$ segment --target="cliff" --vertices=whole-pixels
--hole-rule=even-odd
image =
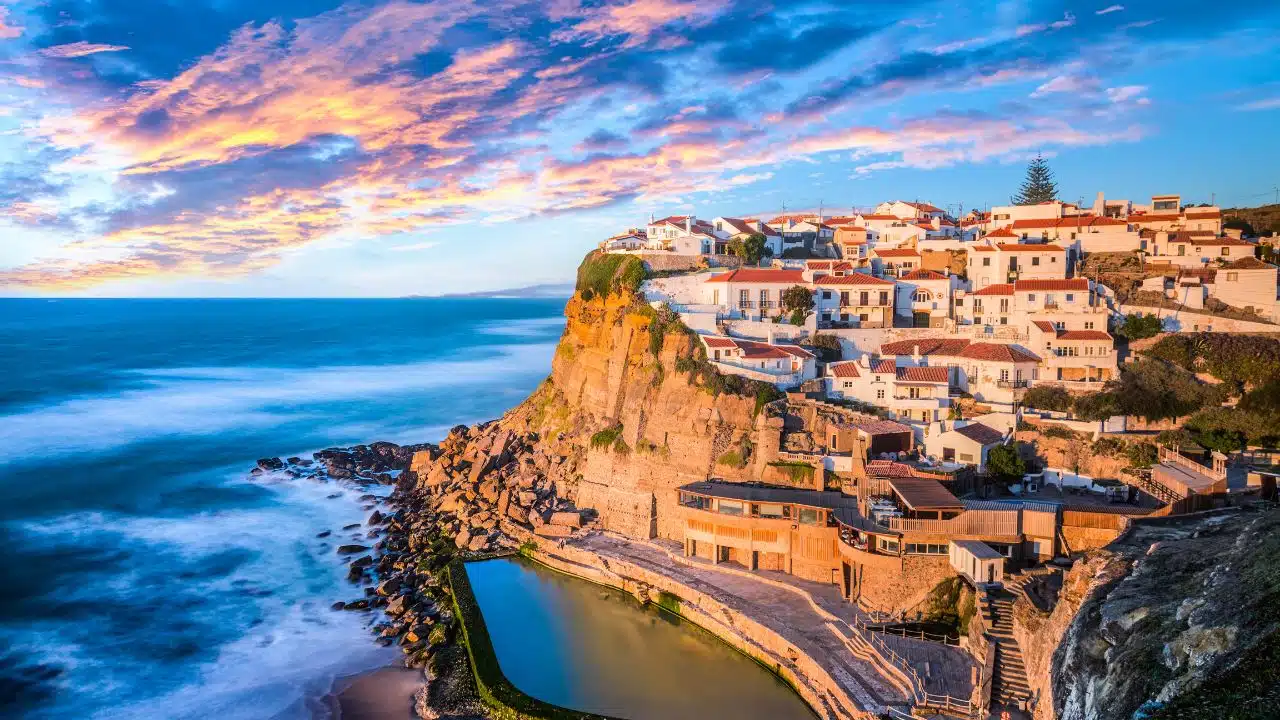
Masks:
[[[1280,649],[1280,514],[1272,507],[1256,506],[1229,513],[1143,521],[1107,548],[1091,553],[1066,574],[1057,604],[1051,613],[1039,612],[1023,597],[1015,608],[1017,631],[1023,642],[1029,678],[1041,698],[1034,717],[1070,720],[1125,718],[1271,718],[1280,703],[1280,673],[1275,662]]]

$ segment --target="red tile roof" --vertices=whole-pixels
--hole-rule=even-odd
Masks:
[[[1138,214],[1128,216],[1127,222],[1132,223],[1167,222],[1181,220],[1181,216],[1177,214],[1154,214],[1146,215]]]
[[[1002,227],[987,234],[985,237],[990,238],[1016,238],[1020,237],[1014,233],[1007,227]]]
[[[856,361],[845,361],[827,365],[833,376],[843,378],[857,378],[861,377]]]
[[[1085,278],[1074,278],[1072,279],[1037,279],[1019,280],[1014,283],[1015,292],[1036,291],[1089,291],[1089,280]]]
[[[974,292],[973,295],[978,296],[1003,296],[1012,295],[1015,287],[1011,284],[1004,284],[997,284],[991,285]]]
[[[896,221],[901,219],[896,216],[889,214],[867,214],[860,216],[865,220],[892,220]]]
[[[919,253],[915,249],[909,248],[892,248],[888,249],[876,249],[872,251],[879,257],[919,257]]]
[[[741,340],[736,340],[736,345],[743,350],[744,357],[751,358],[762,358],[779,359],[789,357],[811,358],[813,355],[799,346],[783,344],[771,344],[753,341]]]
[[[1016,345],[1011,345],[988,343],[972,343],[958,354],[962,357],[984,361],[1003,362],[1040,362],[1040,357]]]
[[[1221,211],[1200,211],[1196,212],[1190,211],[1185,212],[1187,220],[1198,219],[1218,219],[1222,217]]]
[[[947,276],[932,270],[922,269],[917,269],[899,278],[903,280],[948,280]]]
[[[825,275],[814,278],[813,283],[817,285],[830,285],[834,286],[847,285],[893,286],[895,283],[891,280],[880,278],[861,272],[851,272],[843,276]]]
[[[1051,322],[1045,321],[1033,321],[1033,324],[1040,330],[1044,332],[1056,335],[1057,330]]]
[[[741,268],[730,272],[712,276],[705,281],[708,282],[778,283],[805,284],[802,270],[773,269],[769,268]]]
[[[980,244],[968,248],[969,251],[990,252],[995,252],[995,247],[987,244]]]
[[[974,422],[967,425],[954,429],[957,433],[984,446],[999,443],[1004,439],[1004,434],[997,430],[979,422]]]
[[[912,432],[911,426],[888,420],[867,420],[852,423],[852,426],[869,435],[899,434]]]
[[[907,382],[938,383],[945,384],[949,382],[949,372],[947,367],[905,367],[897,369],[897,380]]]
[[[1254,269],[1265,269],[1276,270],[1277,266],[1265,262],[1253,257],[1248,257],[1233,261],[1225,266],[1228,269],[1245,269],[1249,270]]]
[[[1065,252],[1064,248],[1054,244],[1031,244],[1023,243],[1015,244],[1001,243],[996,246],[1002,251],[1007,252]]]
[[[918,351],[921,355],[958,356],[969,344],[970,340],[960,339],[936,338],[923,338],[919,339],[898,341],[882,344],[880,349],[882,354],[889,355],[900,355],[904,356],[913,355]]]
[[[877,361],[871,368],[872,373],[896,373],[896,366],[894,360],[885,359]]]
[[[733,339],[721,336],[700,336],[704,343],[708,346],[714,348],[735,348],[738,346]]]
[[[1015,229],[1082,228],[1080,229],[1112,226],[1116,227],[1127,226],[1128,222],[1119,219],[1090,215],[1080,215],[1060,218],[1042,219],[1033,219],[1015,220],[1012,226]]]
[[[1065,331],[1058,336],[1058,340],[1105,340],[1110,341],[1114,338],[1106,332],[1097,330],[1075,330],[1073,331]]]

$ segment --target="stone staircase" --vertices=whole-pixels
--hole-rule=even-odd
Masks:
[[[996,644],[996,655],[993,675],[992,696],[993,703],[1021,706],[1031,695],[1022,652],[1013,634],[1013,605],[1017,597],[1005,589],[997,589],[988,593],[984,599],[984,611],[987,615],[990,636]]]

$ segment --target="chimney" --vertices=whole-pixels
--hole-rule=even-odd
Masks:
[[[1104,194],[1101,190],[1097,193],[1093,208],[1093,214],[1097,216],[1102,217],[1106,215],[1106,210]]]
[[[685,228],[687,233],[691,233],[692,229],[693,217],[693,215],[686,216],[685,223]]]
[[[651,211],[649,215],[649,224],[653,224],[655,220],[655,216],[653,212]]]
[[[913,347],[913,361],[917,363],[920,361],[920,351],[919,344],[915,344]]]

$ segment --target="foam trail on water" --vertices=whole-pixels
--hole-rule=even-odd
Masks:
[[[486,352],[489,357],[473,360],[456,359],[383,366],[335,366],[304,369],[234,367],[138,370],[131,373],[146,380],[146,387],[113,394],[76,398],[0,417],[0,466],[33,457],[108,450],[147,440],[179,436],[214,435],[232,430],[266,428],[319,415],[306,409],[309,404],[429,391],[490,381],[498,375],[519,376],[544,374],[554,347],[550,343],[479,348],[471,352]]]

